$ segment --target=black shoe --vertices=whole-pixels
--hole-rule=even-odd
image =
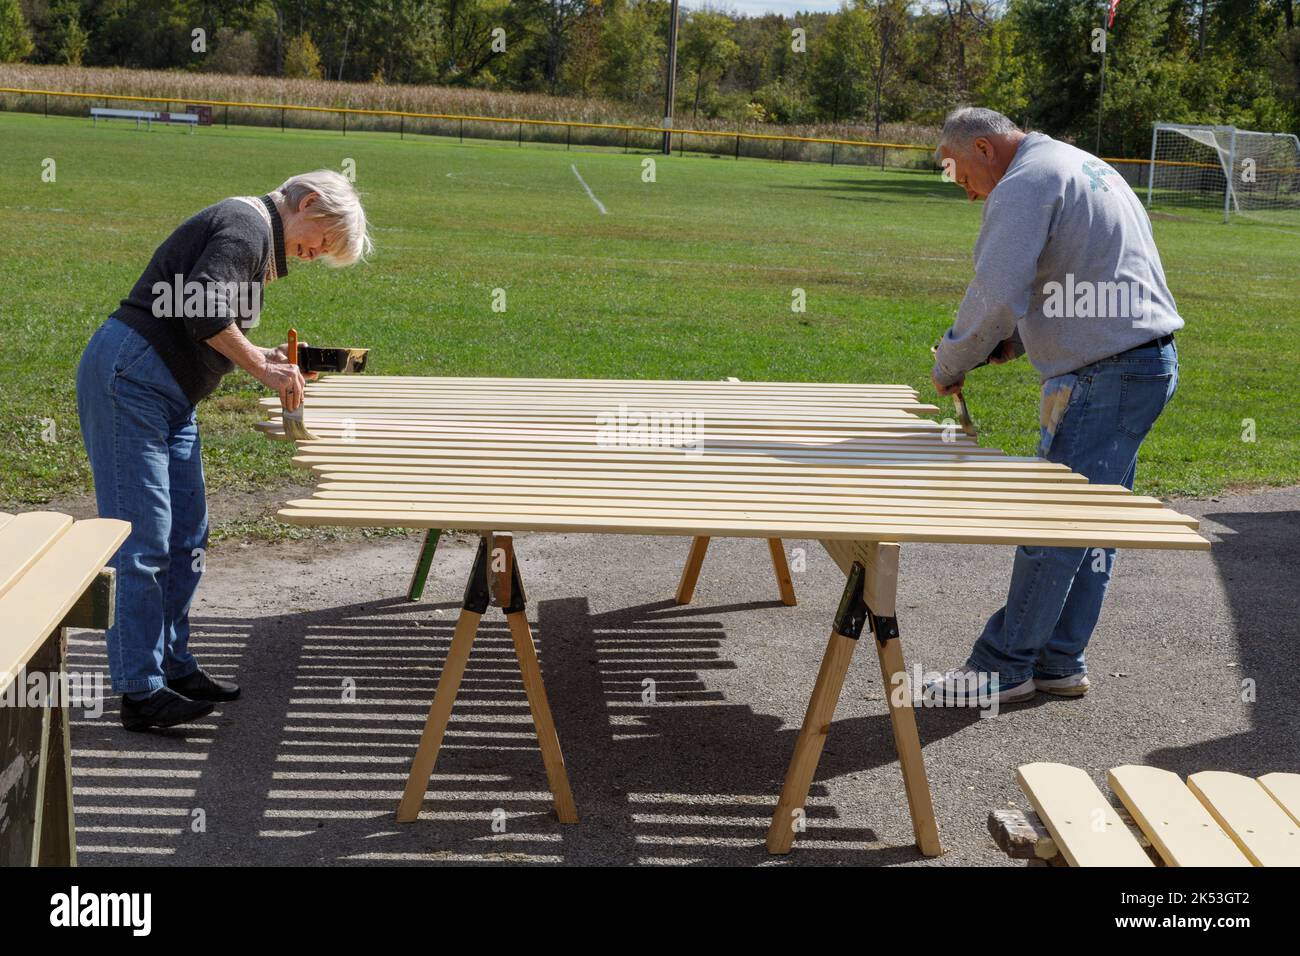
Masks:
[[[128,731],[142,731],[154,727],[170,727],[204,717],[212,712],[214,705],[210,702],[189,699],[164,686],[144,701],[136,701],[126,696],[122,697],[121,716],[122,724]]]
[[[168,680],[167,685],[170,689],[192,700],[217,702],[232,701],[240,697],[240,687],[233,682],[212,678],[200,669],[183,678]]]

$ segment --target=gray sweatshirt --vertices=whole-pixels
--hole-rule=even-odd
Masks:
[[[953,324],[940,343],[933,372],[940,383],[951,384],[987,358],[1003,340],[1014,337],[1044,381],[1171,333],[1184,325],[1167,285],[1148,217],[1138,197],[1115,170],[1087,152],[1038,133],[1026,135],[1005,174],[987,198],[974,251],[975,272]]]

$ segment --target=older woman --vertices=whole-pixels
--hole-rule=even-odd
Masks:
[[[267,387],[278,390],[286,410],[301,404],[305,380],[284,349],[254,347],[241,330],[257,325],[264,285],[286,275],[288,258],[347,266],[363,258],[370,248],[365,212],[349,180],[335,172],[320,171],[294,176],[267,196],[228,198],[204,209],[180,225],[158,248],[129,295],[93,335],[82,356],[77,375],[78,410],[101,516],[130,520],[133,531],[112,562],[117,574],[116,624],[106,634],[113,691],[123,694],[121,720],[129,731],[172,726],[210,714],[216,702],[236,699],[240,688],[203,672],[188,648],[190,607],[203,569],[208,523],[196,407],[236,365]]]

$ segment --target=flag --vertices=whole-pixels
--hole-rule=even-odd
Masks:
[[[1109,0],[1109,5],[1106,25],[1108,29],[1112,27],[1116,15],[1120,0]]]

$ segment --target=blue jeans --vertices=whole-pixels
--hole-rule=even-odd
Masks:
[[[1059,548],[1019,546],[1016,552],[1006,605],[989,619],[966,664],[973,669],[998,673],[1001,686],[1013,686],[1034,677],[1054,678],[1086,673],[1084,651],[1097,622],[1116,558],[1114,548]],[[1153,342],[1043,382],[1040,418],[1041,434],[1038,456],[1070,467],[1094,483],[1133,486],[1139,446],[1178,387],[1178,362],[1176,349],[1172,342],[1162,347]]]
[[[115,624],[105,635],[114,693],[147,693],[194,672],[198,665],[188,649],[190,606],[200,579],[207,542],[208,520],[200,445],[195,409],[155,350],[132,329],[112,317],[94,333],[81,358],[77,374],[77,402],[82,434],[93,475],[99,515],[130,521],[131,533],[112,561],[117,583]]]

